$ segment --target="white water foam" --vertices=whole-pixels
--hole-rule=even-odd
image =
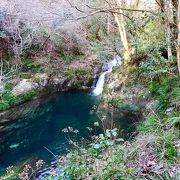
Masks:
[[[116,55],[113,60],[105,64],[103,70],[105,72],[102,72],[97,82],[95,87],[92,92],[92,93],[94,96],[98,96],[98,95],[102,94],[103,90],[104,83],[105,79],[105,75],[108,73],[112,72],[112,68],[115,66],[120,65],[122,64],[121,57],[117,55]]]

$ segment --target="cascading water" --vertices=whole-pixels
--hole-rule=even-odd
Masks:
[[[103,71],[100,76],[99,79],[98,79],[94,89],[93,88],[92,94],[96,96],[100,95],[101,93],[102,95],[104,83],[105,77],[106,74],[112,72],[112,68],[115,66],[120,65],[122,64],[121,57],[117,55],[116,55],[113,60],[105,64],[103,68]]]

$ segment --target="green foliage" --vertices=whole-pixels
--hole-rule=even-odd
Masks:
[[[12,83],[6,82],[5,87],[5,91],[11,91],[13,89],[14,85]]]
[[[5,85],[5,90],[1,96],[0,106],[0,110],[5,110],[14,105],[18,104],[19,102],[19,100],[16,96],[12,95],[11,91],[12,91],[14,85],[11,83],[7,82]]]
[[[90,146],[86,148],[80,148],[71,152],[67,154],[68,164],[61,166],[60,165],[61,172],[60,172],[58,177],[64,179],[62,178],[73,179],[85,179],[88,177],[92,179],[107,179],[111,178],[122,179],[127,176],[123,171],[123,164],[120,164],[121,163],[123,162],[121,158],[121,154],[118,152],[114,157],[112,153],[115,150],[113,146],[116,140],[119,140],[117,139],[116,138],[118,133],[118,129],[113,129],[111,130],[107,129],[105,133],[94,137],[94,143],[90,144]],[[116,167],[119,163],[119,167],[120,168],[116,168]],[[107,155],[103,155],[106,151]]]
[[[109,56],[112,56],[118,52],[122,49],[122,45],[119,37],[119,34],[115,33],[112,33],[105,37],[105,41],[99,41],[97,40],[92,43],[92,52],[98,56],[98,59],[103,60],[107,60]]]
[[[120,105],[123,101],[120,97],[112,97],[109,101],[108,103],[111,104],[116,107]]]
[[[164,76],[166,76],[176,71],[176,62],[177,60],[175,56],[168,58],[167,52],[167,48],[168,44],[166,36],[159,20],[153,17],[142,15],[143,20],[141,23],[137,22],[137,27],[135,32],[133,29],[134,29],[134,25],[130,26],[130,27],[134,33],[135,33],[132,39],[131,44],[135,49],[135,53],[137,64],[139,65],[138,70],[138,74],[140,78],[144,81],[148,82],[149,80],[156,79],[160,79]]]
[[[14,105],[15,105],[19,104],[19,100],[16,96],[12,95],[12,93],[10,91],[6,90],[2,95],[0,103],[1,105],[0,106],[0,110],[5,110]]]
[[[90,74],[87,78],[87,86],[90,87],[92,86],[94,79]]]
[[[62,50],[60,54],[60,55],[66,63],[66,64],[70,64],[74,58],[75,55],[71,52],[65,52]]]
[[[144,120],[146,121],[144,121],[137,126],[137,127],[139,131],[144,133],[145,134],[156,132],[161,132],[163,128],[162,121],[156,119],[158,118],[154,116],[149,116]]]
[[[27,55],[24,55],[21,59],[22,63],[25,65],[27,65],[33,63],[33,59]]]
[[[156,100],[157,98],[156,105],[156,110],[162,113],[164,113],[167,108],[171,106],[175,106],[178,101],[180,97],[180,91],[178,83],[179,79],[179,77],[170,78],[168,77],[163,77],[160,82],[155,80],[151,81],[150,85],[149,86],[149,91],[154,94],[156,95]]]
[[[64,71],[64,75],[70,79],[73,79],[75,75],[75,73],[73,69],[71,68],[66,68]]]
[[[64,57],[65,62],[68,64],[70,64],[72,62],[73,58],[73,54],[69,53],[70,54],[66,54]]]
[[[176,61],[176,58],[172,58],[169,60],[163,57],[161,52],[157,50],[158,51],[154,50],[153,53],[147,55],[147,56],[146,60],[141,62],[139,68],[139,72],[140,76],[146,78],[146,79],[150,79],[161,78],[163,76],[173,72],[176,70],[176,67],[171,65],[174,65]]]
[[[38,62],[33,62],[33,59],[30,57],[26,55],[21,58],[22,64],[22,70],[25,71],[32,71],[30,72],[36,73],[41,71],[42,65]]]
[[[168,132],[170,133],[167,133],[165,138],[163,139],[165,140],[164,145],[165,148],[163,149],[165,150],[164,153],[165,158],[169,160],[173,161],[177,158],[178,152],[177,148],[174,146],[174,139],[175,139],[172,133]]]
[[[77,55],[79,54],[75,55],[74,59],[75,59],[79,61],[83,61],[85,57],[82,55]]]
[[[2,99],[8,102],[9,104],[9,106],[11,106],[15,105],[19,103],[19,100],[16,96],[12,95],[13,94],[9,91],[5,91],[2,96]]]
[[[18,74],[19,77],[25,79],[30,79],[31,78],[31,74],[29,73],[24,73],[22,72]]]
[[[36,73],[41,71],[41,64],[39,63],[31,63],[27,65],[28,70],[32,71],[32,72]]]
[[[7,82],[5,85],[5,91],[2,93],[0,103],[0,111],[5,110],[13,106],[17,105],[26,101],[30,99],[36,95],[36,92],[34,90],[30,91],[25,94],[21,96],[15,96],[12,94],[12,90],[14,85],[11,83]]]
[[[146,56],[149,52],[150,54],[154,48],[163,49],[166,47],[165,36],[165,35],[159,20],[153,17],[149,16],[145,16],[144,18],[143,16],[143,21],[140,23],[138,22],[134,25],[134,23],[129,24],[128,28],[132,28],[132,31],[135,33],[131,42],[131,45],[136,48],[136,54],[138,55],[142,55],[143,57],[144,53]],[[134,31],[134,26],[137,26],[136,27],[136,31]]]
[[[9,102],[5,100],[1,100],[0,103],[0,111],[8,109],[10,107]]]
[[[22,100],[22,101],[26,101],[31,99],[38,94],[33,90],[32,90],[23,95]]]
[[[91,72],[88,71],[90,70],[82,69],[76,69],[75,71],[76,75],[85,75]]]

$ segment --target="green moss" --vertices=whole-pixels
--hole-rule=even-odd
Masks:
[[[17,75],[21,78],[25,79],[29,79],[33,76],[29,73],[22,73],[24,72],[20,73]]]

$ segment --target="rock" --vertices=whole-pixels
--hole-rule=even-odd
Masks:
[[[38,86],[38,84],[33,82],[33,81],[26,79],[24,79],[21,81],[13,88],[12,93],[12,94],[16,96],[27,93],[27,92],[37,88]]]
[[[18,148],[20,144],[18,143],[14,144],[13,144],[8,147],[11,149]]]
[[[48,84],[48,80],[44,79],[45,80],[40,80],[39,83],[40,86],[44,87]]]
[[[0,93],[3,93],[4,91],[4,84],[2,83],[0,83]]]
[[[173,111],[175,109],[172,107],[170,107],[166,109],[166,113],[169,113]]]
[[[37,82],[40,87],[41,88],[46,87],[48,85],[49,77],[46,73],[36,73],[34,77],[35,81]]]
[[[52,79],[53,86],[54,85],[59,85],[60,86],[64,84],[67,79],[68,78],[62,78],[60,79],[55,77],[55,78]]]
[[[35,79],[42,80],[48,80],[49,78],[49,76],[45,73],[36,73],[34,77]]]
[[[55,79],[52,79],[53,84],[56,85],[61,84],[61,80],[57,78],[53,78]]]
[[[13,79],[9,82],[11,83],[15,86],[22,80],[18,78],[14,78],[16,79]]]

